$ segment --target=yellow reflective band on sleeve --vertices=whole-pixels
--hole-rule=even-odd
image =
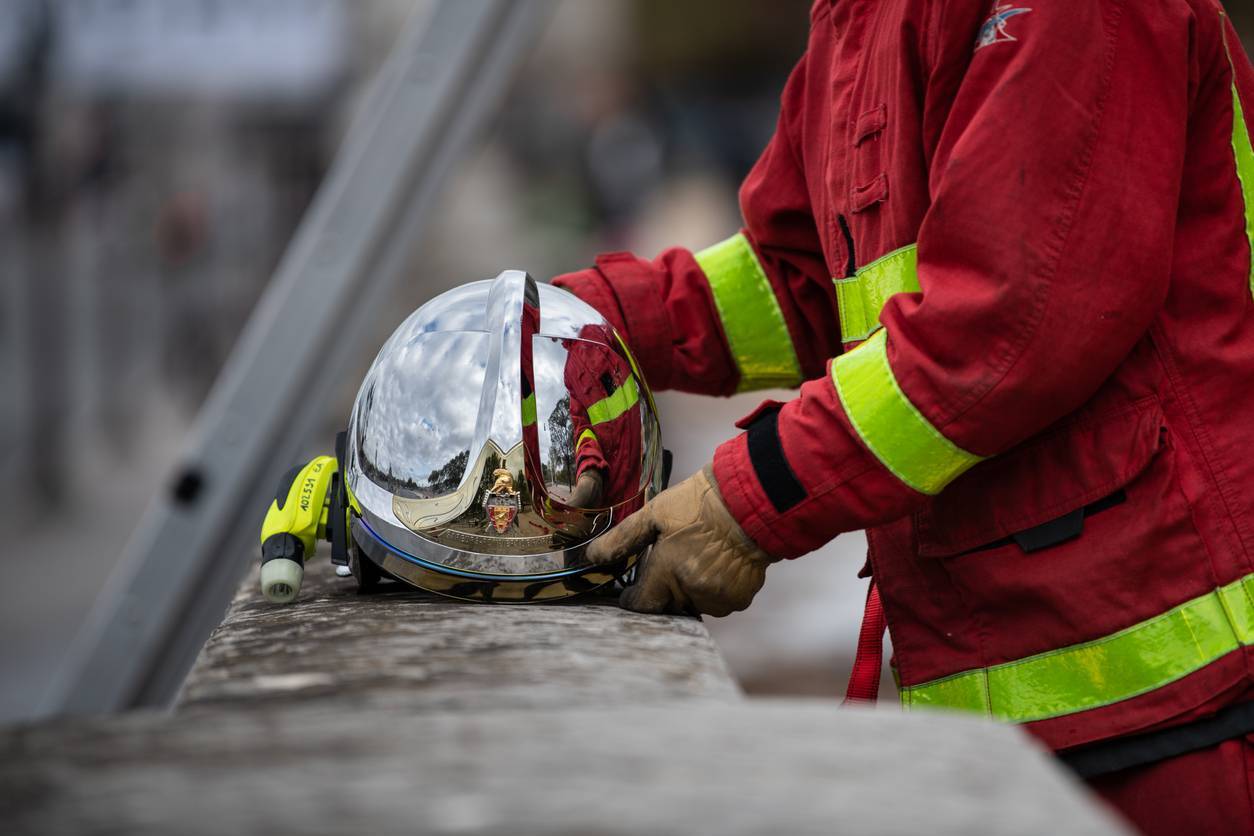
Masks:
[[[1180,605],[1167,612],[1099,639],[992,667],[965,672],[928,683],[901,688],[901,699],[906,708],[933,707],[977,712],[1004,721],[1023,723],[1056,717],[1103,706],[1144,694],[1169,684],[1254,641],[1254,574]]]
[[[639,398],[639,390],[638,385],[634,377],[628,377],[620,387],[607,397],[587,407],[587,413],[590,423],[594,425],[603,424],[618,418],[638,402]]]
[[[892,371],[886,352],[886,330],[880,329],[859,347],[836,358],[832,364],[832,375],[839,398],[855,430],[872,453],[900,480],[921,493],[933,495],[938,493],[955,478],[984,459],[958,447],[943,435],[919,412],[902,391]]]
[[[886,255],[858,270],[853,277],[834,280],[841,326],[842,342],[847,343],[864,340],[880,327],[879,318],[884,306],[890,297],[900,292],[920,292],[920,287],[917,274],[917,245],[910,245]]]
[[[536,398],[534,392],[524,398],[521,405],[521,410],[522,424],[524,427],[536,424],[537,420]]]
[[[575,448],[577,449],[587,441],[598,441],[596,434],[590,429],[585,429],[580,434],[576,442]]]
[[[1250,292],[1254,295],[1254,151],[1239,92],[1236,83],[1236,67],[1228,41],[1226,22],[1221,20],[1221,28],[1224,33],[1224,42],[1232,70],[1232,93],[1234,116],[1232,138],[1232,145],[1235,157],[1237,173],[1241,186],[1245,210],[1245,227],[1251,253],[1249,281]]]
[[[740,375],[738,391],[795,386],[801,382],[800,367],[784,317],[769,281],[746,237],[739,233],[724,241],[697,253],[695,257],[709,283],[720,319]]]

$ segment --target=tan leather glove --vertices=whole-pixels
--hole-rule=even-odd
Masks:
[[[747,608],[764,582],[766,567],[775,560],[764,553],[749,539],[726,508],[708,466],[681,483],[665,491],[587,547],[586,557],[596,565],[614,564],[652,545],[638,570],[636,582],[621,594],[620,603],[624,608],[647,613],[673,613],[698,612],[720,617]]]

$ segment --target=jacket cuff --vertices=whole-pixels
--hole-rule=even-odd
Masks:
[[[626,328],[624,334],[651,387],[658,390],[670,389],[672,373],[672,337],[668,312],[659,295],[658,270],[649,263],[629,253],[611,253],[598,256],[596,262],[597,268],[611,287],[623,316]]]
[[[597,256],[595,268],[557,277],[551,283],[574,293],[597,310],[611,322],[627,342],[652,389],[661,390],[669,388],[672,369],[672,342],[669,318],[665,306],[660,300],[656,267],[629,253],[621,252]]]
[[[909,514],[918,495],[893,476],[857,439],[842,410],[830,402],[825,409],[816,408],[816,401],[835,399],[820,380],[804,384],[802,393],[811,395],[782,404],[769,401],[737,425],[747,430],[721,445],[714,455],[713,472],[729,511],[752,540],[766,553],[776,558],[794,558],[817,549],[841,533],[879,525]]]
[[[627,339],[627,330],[622,311],[611,287],[598,269],[595,267],[558,276],[551,280],[551,284],[572,293],[591,306],[603,316]]]
[[[809,550],[799,550],[798,545],[772,525],[766,511],[769,506],[769,500],[755,477],[748,452],[747,435],[742,433],[717,447],[713,460],[712,471],[720,493],[729,511],[748,537],[755,542],[762,551],[774,558],[791,558],[799,556]]]
[[[780,559],[793,559],[817,550],[843,532],[860,528],[850,520],[843,506],[842,490],[825,486],[820,494],[800,493],[795,504],[782,511],[777,507],[778,493],[770,484],[771,474],[763,472],[761,461],[755,463],[754,442],[749,433],[743,433],[726,442],[715,451],[713,472],[727,507],[747,535],[770,557]]]

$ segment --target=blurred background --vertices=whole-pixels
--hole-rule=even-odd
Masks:
[[[35,716],[64,652],[152,496],[168,487],[185,434],[331,162],[345,130],[405,20],[428,4],[420,0],[6,0],[0,19],[0,406],[0,520],[6,532],[0,589],[0,721]],[[480,141],[460,162],[394,296],[336,399],[323,405],[328,453],[375,350],[407,313],[446,288],[517,266],[544,278],[588,265],[600,251],[626,249],[649,256],[671,244],[702,248],[739,228],[736,187],[773,131],[782,83],[806,44],[809,0],[564,0]],[[852,657],[866,585],[856,577],[866,546],[860,535],[846,535],[815,555],[771,569],[768,585],[750,612],[709,622],[737,675],[750,692],[840,696]],[[666,445],[676,452],[676,480],[699,468],[766,392],[717,401],[667,393],[659,398]],[[1230,10],[1250,45],[1254,8],[1232,0]]]

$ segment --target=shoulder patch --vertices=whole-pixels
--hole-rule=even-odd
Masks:
[[[976,51],[997,43],[1018,41],[1008,30],[1008,22],[1011,18],[1031,12],[1030,8],[1018,7],[996,0],[989,19],[981,26],[975,46]]]

